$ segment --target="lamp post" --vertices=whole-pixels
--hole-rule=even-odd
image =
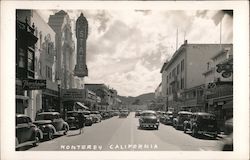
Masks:
[[[61,102],[61,80],[57,80],[58,86],[58,110],[61,114],[62,113]]]

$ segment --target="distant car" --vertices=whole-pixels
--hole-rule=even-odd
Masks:
[[[135,117],[139,117],[140,115],[141,110],[137,110],[135,113]]]
[[[15,147],[17,151],[20,147],[31,145],[35,146],[39,144],[39,142],[43,137],[42,131],[34,124],[32,123],[31,119],[27,115],[21,114],[17,114],[16,117],[16,142]]]
[[[119,116],[119,118],[126,118],[129,114],[128,110],[121,110]]]
[[[82,112],[83,111],[68,111],[67,114],[67,118],[66,122],[68,123],[69,127],[69,129],[79,129],[79,119],[78,121],[79,116],[84,116]],[[82,125],[85,126],[85,124]]]
[[[40,128],[43,133],[44,137],[45,137],[49,140],[53,139],[53,138],[55,134],[59,134],[64,133],[62,134],[66,135],[69,129],[69,127],[68,123],[63,120],[60,115],[60,113],[56,112],[41,112],[43,113],[38,113],[36,116],[35,122],[34,123]]]
[[[169,111],[167,111],[166,114],[164,124],[171,125],[173,124],[173,112]]]
[[[215,139],[217,136],[218,130],[217,125],[216,116],[213,114],[202,112],[195,112],[197,113],[193,113],[190,119],[184,121],[184,132],[190,131],[192,132],[192,136],[196,137],[197,135],[201,134],[206,135],[204,134],[212,135]]]
[[[173,119],[173,127],[176,129],[183,129],[184,124],[183,126],[184,121],[189,120],[192,114],[192,112],[185,111],[182,111],[178,112],[178,113],[177,117]]]
[[[145,110],[147,111],[142,111],[140,115],[139,122],[140,128],[154,128],[158,130],[159,124],[159,120],[155,111],[149,110]]]
[[[90,115],[90,111],[83,111],[83,114],[85,118],[85,126],[92,126],[93,122],[93,120],[91,116]]]

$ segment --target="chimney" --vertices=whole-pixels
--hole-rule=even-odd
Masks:
[[[188,43],[187,40],[184,40],[184,45],[186,45]]]

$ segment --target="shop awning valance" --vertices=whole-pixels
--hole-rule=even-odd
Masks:
[[[83,109],[88,110],[89,108],[85,106],[80,102],[76,102],[76,104],[83,108]]]

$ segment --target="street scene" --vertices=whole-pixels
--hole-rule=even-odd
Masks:
[[[175,11],[145,10],[32,10],[16,9],[16,82],[15,109],[16,113],[15,144],[15,151],[233,151],[233,29],[233,10],[197,10],[189,11],[181,10]]]
[[[131,112],[127,118],[119,118],[117,115],[111,118],[95,124],[90,127],[85,127],[83,130],[83,134],[79,134],[79,130],[73,130],[69,131],[67,135],[63,136],[59,136],[54,139],[50,141],[45,141],[40,143],[39,146],[28,149],[34,151],[78,151],[151,151],[178,151],[182,150],[191,151],[218,151],[222,145],[220,141],[221,137],[214,139],[210,136],[206,136],[198,138],[192,137],[190,133],[186,134],[182,131],[176,129],[169,125],[160,124],[158,131],[153,129],[148,129],[144,130],[139,128],[139,124],[138,117],[134,117],[135,112]]]

